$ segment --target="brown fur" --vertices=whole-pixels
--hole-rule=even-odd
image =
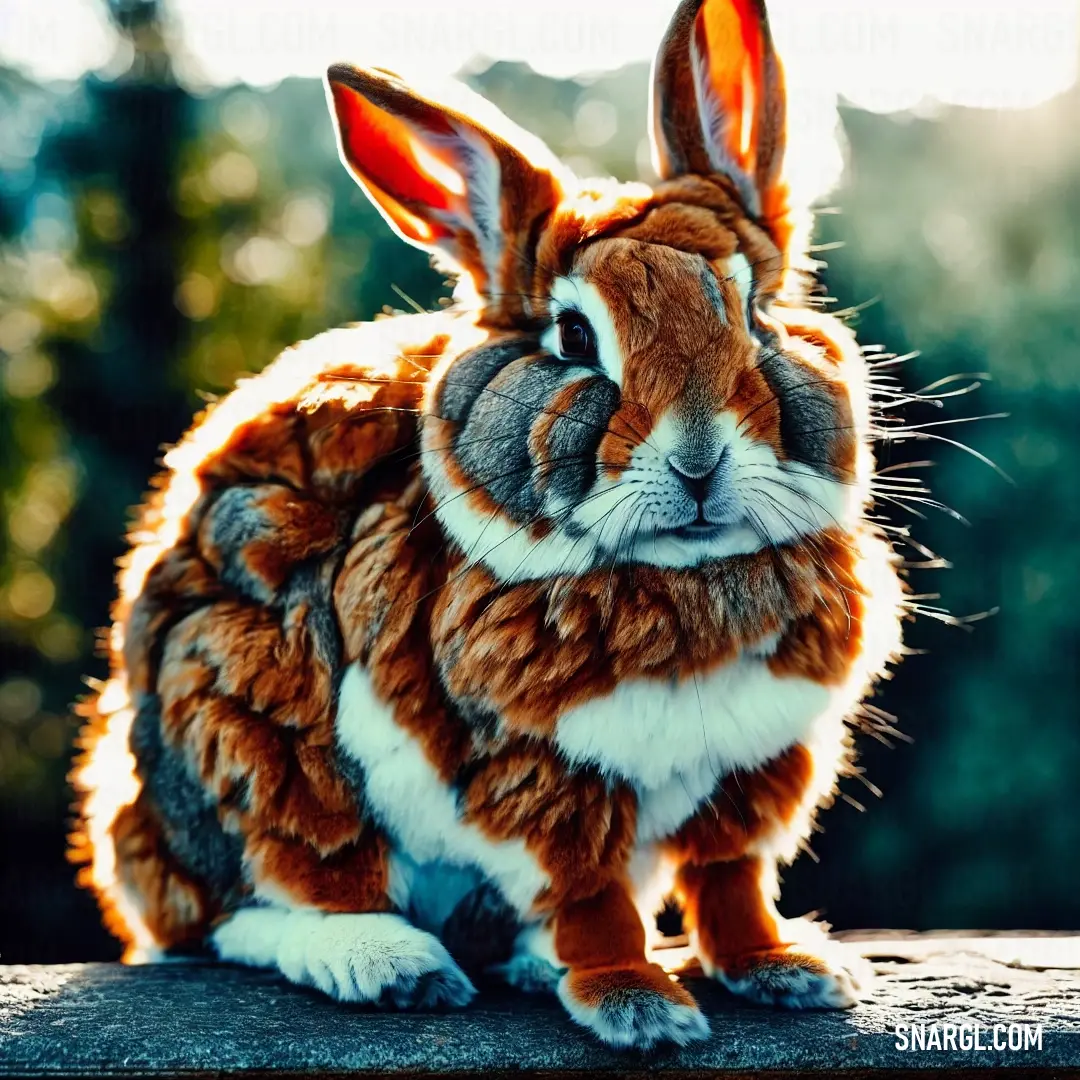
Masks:
[[[360,829],[358,837],[328,853],[319,851],[303,838],[267,831],[256,831],[248,835],[245,854],[252,863],[255,883],[269,882],[278,890],[283,890],[295,905],[307,905],[326,912],[378,912],[392,909],[387,894],[387,844],[381,833],[369,824]]]
[[[166,529],[177,527],[176,538],[159,552],[134,593],[122,592],[114,613],[124,632],[112,661],[133,693],[159,693],[164,737],[196,763],[198,779],[214,794],[223,826],[244,838],[244,858],[255,867],[254,881],[270,881],[300,901],[337,910],[378,910],[386,908],[384,840],[371,826],[362,824],[353,794],[333,764],[332,656],[321,656],[309,628],[307,600],[282,607],[269,603],[298,565],[316,566],[327,600],[349,524],[338,508],[344,498],[355,499],[371,471],[406,446],[416,427],[411,414],[389,410],[414,406],[422,390],[422,376],[450,338],[441,333],[405,351],[417,359],[400,365],[391,382],[345,360],[318,367],[310,378],[299,377],[284,400],[252,395],[247,412],[218,443],[204,417],[186,445],[204,448],[191,470],[197,484],[189,512],[170,520],[166,508],[167,479],[147,506],[128,562],[137,564],[141,550],[153,553]],[[209,926],[213,902],[194,876],[169,868],[167,843],[144,793],[134,808],[120,810],[113,825],[119,874],[149,905],[145,920],[161,947],[186,946]],[[215,500],[239,489],[251,494],[262,528],[240,545],[215,533]],[[84,735],[88,764],[105,727],[102,718]],[[75,839],[74,857],[81,862],[92,857],[92,843],[84,830]],[[109,921],[126,935],[123,917],[115,914]],[[176,900],[177,913],[157,908]],[[156,866],[167,884],[155,886]],[[281,389],[264,380],[267,395]]]
[[[738,956],[776,948],[781,944],[776,921],[761,890],[762,861],[749,856],[729,861],[685,865],[678,874],[676,886],[687,926],[696,930],[699,946],[707,962],[722,967]]]
[[[796,617],[770,664],[776,672],[839,679],[857,640],[858,598],[843,538],[728,559],[691,576],[645,567],[621,567],[569,581],[549,581],[506,587],[450,549],[431,560],[433,526],[417,483],[369,484],[372,502],[347,533],[335,508],[342,491],[358,491],[368,469],[357,450],[390,463],[403,438],[401,414],[375,411],[396,388],[379,386],[370,406],[345,408],[352,386],[347,367],[300,389],[291,407],[276,407],[277,428],[259,415],[207,455],[199,469],[205,493],[177,542],[153,566],[129,614],[125,664],[134,686],[156,687],[162,698],[164,729],[200,763],[200,775],[218,797],[222,817],[248,837],[247,857],[258,858],[259,872],[298,897],[320,895],[310,851],[344,860],[366,834],[350,794],[332,764],[331,672],[314,660],[303,607],[284,614],[227,597],[217,573],[238,558],[259,592],[273,593],[293,566],[304,560],[326,558],[346,660],[362,660],[401,724],[416,735],[448,783],[458,776],[472,752],[472,735],[445,709],[431,665],[453,657],[446,673],[454,695],[487,702],[501,713],[510,731],[549,734],[561,713],[629,678],[705,672]],[[611,816],[619,800],[571,779],[547,751],[522,751],[503,748],[465,789],[469,815],[494,839],[525,837],[552,877],[550,905],[609,878],[632,839],[633,799],[623,796],[621,834]],[[258,507],[272,527],[236,553],[213,541],[214,491],[240,479],[257,483]],[[551,799],[498,790],[499,776],[525,771]],[[349,478],[331,479],[327,456],[349,445]],[[250,807],[242,812],[230,797],[240,777],[250,785]],[[381,886],[341,902],[380,906]],[[576,811],[598,797],[596,826]],[[708,600],[720,592],[738,602],[716,606]],[[312,414],[302,406],[313,394],[320,402]]]
[[[694,999],[658,966],[645,960],[645,933],[638,913],[633,904],[625,881],[614,881],[589,898],[562,907],[555,923],[555,948],[560,960],[568,966],[566,992],[586,1007],[595,1009],[611,998],[619,999],[633,993],[657,994],[679,1005],[694,1006]]]
[[[572,772],[551,748],[527,739],[518,739],[471,767],[462,793],[463,821],[477,824],[491,840],[523,839],[551,878],[551,886],[537,901],[538,910],[564,910],[566,905],[595,895],[621,874],[635,839],[636,798],[627,784],[610,785],[597,775]]]
[[[437,657],[454,658],[448,682],[455,696],[486,701],[498,709],[508,725],[526,732],[550,733],[561,714],[588,698],[608,693],[618,682],[633,677],[684,678],[713,668],[794,618],[807,617],[785,649],[777,668],[800,674],[799,650],[813,648],[801,640],[819,641],[814,619],[824,597],[827,610],[847,611],[838,581],[850,581],[850,555],[841,541],[822,538],[821,543],[734,557],[692,575],[646,567],[616,567],[566,581],[558,579],[503,588],[484,568],[472,567],[454,577],[454,587],[438,593],[433,610],[432,635]],[[833,641],[843,645],[837,664],[843,665],[857,641],[847,622],[832,621]],[[713,605],[710,596],[731,596],[732,604]],[[802,670],[809,673],[809,656],[802,658]]]
[[[605,214],[583,222],[578,209],[558,211],[544,235],[549,246],[540,262],[534,292],[546,294],[555,276],[575,272],[594,284],[609,307],[625,360],[623,401],[600,447],[599,458],[612,477],[627,465],[633,449],[646,440],[657,417],[689,391],[701,401],[728,408],[748,423],[747,434],[769,445],[781,461],[789,458],[781,436],[775,395],[753,362],[752,344],[740,328],[743,318],[737,285],[725,277],[726,260],[740,249],[754,268],[758,295],[765,299],[782,288],[784,260],[780,250],[766,232],[741,217],[737,201],[726,187],[690,177],[659,186],[633,216],[624,200],[606,209]],[[810,322],[806,347],[799,348],[800,324],[786,328],[807,368],[806,380],[829,386],[841,413],[830,462],[841,476],[851,476],[857,441],[842,429],[852,418],[842,383],[818,361],[817,348],[835,365],[839,350],[824,326],[816,327],[798,311],[796,319]],[[714,267],[727,318],[724,326],[702,292],[687,289],[687,254],[701,255]]]
[[[757,770],[737,772],[723,778],[707,804],[685,823],[665,844],[667,851],[682,867],[707,866],[715,862],[743,859],[762,840],[789,826],[806,794],[812,767],[812,756],[806,748],[796,745]]]
[[[217,911],[214,901],[198,880],[184,870],[171,852],[163,826],[148,794],[144,790],[134,803],[123,808],[113,823],[111,831],[123,887],[131,894],[139,898],[141,915],[154,938],[175,948],[193,947],[200,945]]]

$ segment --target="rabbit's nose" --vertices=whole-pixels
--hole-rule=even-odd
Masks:
[[[713,449],[709,448],[692,453],[672,454],[668,456],[668,464],[687,492],[699,505],[704,503],[708,495],[711,482],[724,456],[724,448]]]

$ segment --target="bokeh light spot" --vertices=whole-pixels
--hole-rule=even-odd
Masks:
[[[209,168],[207,178],[211,187],[224,199],[232,201],[243,201],[251,198],[257,190],[259,181],[258,171],[255,164],[250,157],[238,151],[228,151],[216,159]]]
[[[221,123],[225,131],[241,145],[252,146],[264,141],[270,130],[270,117],[267,108],[257,95],[246,91],[238,91],[229,95],[222,105],[220,111]]]
[[[318,242],[325,234],[329,225],[330,209],[327,199],[320,194],[301,194],[290,198],[286,203],[281,215],[280,230],[285,240],[297,247],[308,247]]]
[[[39,396],[51,387],[56,379],[55,365],[49,356],[37,352],[21,352],[8,357],[2,367],[2,379],[4,391],[13,398],[27,399]]]
[[[618,114],[614,105],[608,101],[590,98],[583,101],[576,109],[574,115],[574,131],[582,146],[592,148],[603,146],[613,139],[618,129]]]
[[[0,722],[12,725],[22,724],[37,714],[41,708],[43,697],[41,688],[38,683],[31,679],[23,677],[13,677],[0,682]]]
[[[176,305],[187,318],[197,321],[210,317],[217,310],[218,302],[217,289],[213,281],[205,275],[197,272],[192,272],[185,277],[178,287],[176,293]]]
[[[8,608],[17,616],[24,619],[33,620],[43,617],[51,610],[56,598],[56,590],[52,579],[43,571],[37,568],[17,570],[6,591],[6,600]]]

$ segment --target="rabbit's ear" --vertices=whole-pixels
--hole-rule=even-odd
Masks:
[[[335,64],[327,72],[328,94],[336,123],[340,154],[345,165],[395,230],[405,239],[421,247],[448,255],[455,268],[470,273],[479,292],[491,294],[512,287],[519,271],[513,268],[528,257],[527,245],[539,218],[555,207],[561,194],[556,162],[547,151],[475,94],[460,111],[417,94],[392,73]],[[473,118],[480,112],[505,134],[498,134]],[[467,94],[463,87],[456,89],[458,98]],[[520,146],[531,144],[528,155]]]
[[[768,224],[783,215],[785,196],[781,178],[785,139],[786,107],[782,67],[772,45],[764,0],[683,0],[673,17],[654,62],[651,92],[651,130],[656,171],[665,179],[688,173],[726,175],[735,185],[749,214]]]

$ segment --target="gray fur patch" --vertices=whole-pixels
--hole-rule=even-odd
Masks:
[[[515,939],[521,927],[517,914],[491,882],[481,882],[458,902],[444,924],[442,931],[442,940],[451,954],[467,973],[480,973],[491,966],[508,961],[512,954]]]
[[[160,703],[157,695],[146,695],[139,701],[130,736],[130,747],[136,759],[138,774],[161,816],[168,847],[184,869],[200,880],[218,901],[227,906],[238,894],[241,881],[242,839],[226,832],[219,821],[214,798],[192,774],[182,752],[164,743],[161,730]]]
[[[827,473],[831,471],[830,460],[831,450],[840,420],[835,400],[820,375],[780,351],[763,349],[759,367],[769,387],[779,400],[781,436],[785,452],[790,459]]]
[[[722,324],[727,324],[728,320],[726,304],[715,273],[704,258],[698,257],[702,265],[700,272],[700,279],[703,293],[708,299]]]
[[[505,367],[514,361],[535,351],[536,343],[527,339],[515,339],[484,346],[463,355],[454,362],[445,375],[439,388],[437,402],[438,415],[443,419],[457,423],[462,423],[491,380]]]
[[[572,410],[565,416],[556,417],[550,428],[547,441],[549,457],[561,462],[560,468],[550,473],[549,489],[558,497],[569,500],[583,497],[595,482],[596,470],[594,449],[603,437],[612,416],[618,407],[620,395],[618,387],[606,377],[596,377],[589,380],[575,395]],[[573,455],[581,455],[582,461],[571,462]]]
[[[452,444],[456,461],[472,487],[484,490],[511,520],[524,525],[541,519],[548,492],[561,501],[579,499],[595,483],[597,447],[619,402],[619,388],[603,376],[588,377],[564,416],[553,410],[552,400],[560,389],[582,379],[582,370],[542,352],[536,339],[520,338],[475,350],[459,358],[444,377],[436,404],[440,417],[462,425]],[[551,416],[543,459],[536,459],[530,451],[530,434],[539,419]]]
[[[282,589],[281,600],[288,616],[302,605],[304,625],[318,658],[332,671],[339,666],[342,649],[340,631],[332,603],[333,577],[338,559],[330,557],[298,565]]]
[[[236,485],[222,491],[208,511],[204,520],[210,542],[217,550],[221,559],[220,577],[227,584],[253,598],[265,602],[270,601],[274,596],[264,582],[251,575],[238,556],[251,541],[268,534],[268,522],[259,504],[276,485]]]
[[[534,519],[541,509],[542,499],[534,484],[537,473],[529,451],[529,435],[536,418],[543,413],[551,396],[563,383],[566,371],[558,364],[520,360],[502,369],[496,385],[474,403],[460,437],[456,442],[458,462],[472,482],[483,486],[513,520],[524,522]]]

